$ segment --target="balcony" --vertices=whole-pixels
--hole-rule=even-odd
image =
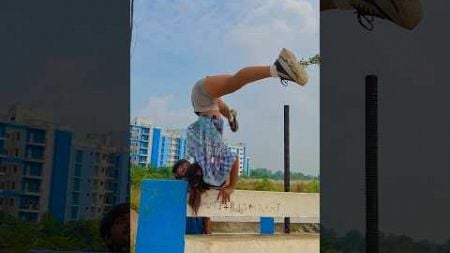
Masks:
[[[32,179],[42,179],[42,176],[38,175],[34,175],[29,173],[21,175],[25,178]]]
[[[25,191],[24,189],[22,193],[23,195],[36,196],[40,196],[41,194],[40,192],[32,191],[34,190],[29,190],[25,189]]]
[[[32,138],[34,139],[27,140],[26,144],[32,146],[37,146],[44,147],[46,144],[45,145],[46,139],[40,139]]]
[[[22,185],[22,190],[23,194],[27,195],[38,196],[41,194],[40,180],[32,179],[24,179],[24,181]]]
[[[25,160],[32,162],[34,162],[43,163],[43,162],[47,157],[44,155],[34,155],[28,154],[25,156]]]
[[[19,211],[30,212],[39,212],[40,210],[38,203],[29,203],[25,204],[21,204],[19,207]]]

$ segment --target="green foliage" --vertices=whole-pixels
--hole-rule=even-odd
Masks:
[[[18,253],[25,253],[32,249],[68,250],[77,250],[84,249],[96,251],[102,251],[106,249],[99,233],[99,220],[93,220],[75,221],[64,224],[60,223],[55,219],[50,217],[38,223],[30,223],[22,221],[14,217],[0,213],[0,243],[0,248],[5,250],[5,252]]]
[[[145,167],[134,165],[131,168],[131,184],[136,186],[140,184],[143,179],[169,179],[173,178],[171,169],[173,168],[169,167],[154,168],[150,166],[149,167]]]
[[[250,178],[271,178],[272,176],[272,172],[269,170],[265,168],[256,168],[258,169],[254,169],[250,170]]]
[[[315,55],[306,59],[301,59],[299,62],[300,64],[305,66],[312,65],[316,65],[320,64],[321,60],[320,59],[320,55],[318,54]]]
[[[320,182],[317,180],[313,180],[309,182],[305,185],[305,186],[302,192],[309,193],[316,193],[320,192]]]
[[[247,178],[257,178],[262,179],[266,178],[276,180],[284,180],[284,172],[279,170],[274,172],[266,168],[257,168],[255,169],[250,170],[250,176]],[[316,180],[319,178],[312,176],[302,174],[304,173],[299,172],[295,172],[291,171],[290,178],[292,180]]]
[[[256,190],[273,191],[284,192],[284,181],[280,180],[274,180],[266,178],[264,179],[258,179],[240,178],[237,184],[236,189],[241,190]],[[291,192],[320,193],[320,182],[317,180],[292,180],[291,183]]]
[[[257,182],[255,186],[255,190],[258,191],[275,191],[276,189],[275,185],[270,181],[266,178],[262,180]]]

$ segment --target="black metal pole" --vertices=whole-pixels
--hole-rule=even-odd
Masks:
[[[366,188],[366,253],[379,253],[379,239],[378,216],[378,111],[377,104],[378,106],[377,95],[377,76],[373,75],[367,75],[365,81],[366,86],[365,115],[365,164],[366,168],[365,172]]]
[[[290,162],[289,135],[290,137],[289,128],[289,105],[284,105],[284,191],[286,192],[290,192]],[[290,233],[290,217],[285,217],[284,222],[284,232],[286,233]]]

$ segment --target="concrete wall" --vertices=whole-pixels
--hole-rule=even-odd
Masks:
[[[312,193],[295,193],[275,192],[253,191],[247,191],[237,190],[232,194],[230,203],[225,206],[220,203],[217,199],[218,190],[211,190],[202,195],[202,203],[197,216],[216,217],[224,217],[229,216],[233,217],[240,216],[259,217],[263,216],[274,217],[305,217],[318,219],[320,216],[320,195]],[[191,208],[187,207],[187,216],[195,216],[192,211]]]

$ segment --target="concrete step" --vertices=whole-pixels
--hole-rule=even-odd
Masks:
[[[292,235],[277,234],[269,236],[264,235],[232,234],[234,235],[224,234],[222,235],[214,234],[213,235],[193,236],[186,235],[185,240],[185,253],[214,253],[247,252],[281,253],[295,253],[299,252],[304,253],[319,253],[320,249],[319,236],[318,234],[290,234]]]

